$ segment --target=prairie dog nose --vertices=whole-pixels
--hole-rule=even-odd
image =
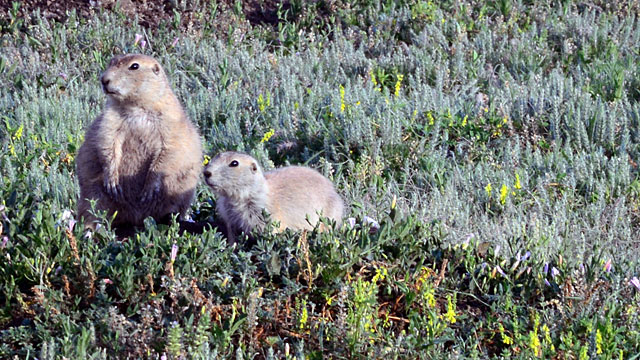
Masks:
[[[206,178],[210,178],[212,174],[209,170],[204,170],[203,174],[205,177]]]
[[[100,78],[100,80],[103,86],[107,86],[109,84],[110,80],[104,77],[104,76],[103,74]]]

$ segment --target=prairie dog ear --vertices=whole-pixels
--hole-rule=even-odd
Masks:
[[[158,64],[154,64],[152,68],[152,71],[157,75],[161,74],[160,73],[160,66]]]
[[[257,164],[254,162],[252,162],[251,165],[251,171],[254,173],[256,173],[258,169]]]
[[[108,66],[109,67],[116,65],[123,56],[121,55],[117,55],[113,57],[112,58],[109,63]]]

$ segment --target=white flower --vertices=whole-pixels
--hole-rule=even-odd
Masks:
[[[366,224],[370,225],[373,228],[377,230],[380,226],[378,222],[374,219],[370,217],[365,215],[363,218],[363,223]]]
[[[172,263],[175,261],[178,251],[178,247],[176,243],[175,242],[172,246],[171,255],[170,254],[170,259]]]
[[[61,217],[61,221],[64,221],[72,218],[72,214],[70,210],[64,210]]]
[[[468,234],[462,245],[464,247],[462,248],[466,248],[469,245],[470,241],[475,235],[473,233],[469,233],[471,234]]]

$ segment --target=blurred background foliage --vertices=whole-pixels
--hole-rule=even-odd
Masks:
[[[640,187],[637,168],[640,154],[639,30],[636,2],[574,1],[286,1],[127,1],[38,8],[37,0],[3,5],[0,20],[0,219],[0,358],[298,358],[533,358],[634,358],[640,349],[638,258]],[[229,248],[220,233],[180,234],[177,224],[167,226],[148,221],[144,229],[126,240],[118,239],[107,223],[89,238],[73,220],[78,191],[74,159],[86,128],[105,104],[97,79],[113,55],[130,52],[150,54],[162,63],[190,118],[199,126],[208,156],[227,149],[250,152],[268,169],[293,163],[312,166],[331,178],[349,205],[353,223],[328,233],[259,234],[257,244]],[[215,199],[203,184],[193,207],[193,218],[201,222],[215,220]]]

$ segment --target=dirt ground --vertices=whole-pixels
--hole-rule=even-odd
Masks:
[[[152,30],[164,21],[171,20],[174,15],[174,10],[179,10],[181,17],[181,27],[190,28],[197,20],[195,15],[200,9],[187,7],[183,8],[178,5],[181,1],[177,0],[68,0],[64,1],[54,0],[20,0],[20,6],[18,12],[18,17],[22,17],[38,9],[48,19],[63,21],[67,18],[70,10],[75,9],[79,17],[88,17],[102,10],[113,11],[119,10],[132,18],[137,15],[140,25]],[[246,19],[253,25],[261,24],[274,25],[278,20],[277,16],[278,4],[282,3],[282,9],[286,11],[290,6],[289,1],[266,0],[242,0],[242,10]],[[15,0],[0,0],[0,19],[8,18]],[[235,0],[218,0],[217,3],[220,10],[230,9],[235,5]]]

